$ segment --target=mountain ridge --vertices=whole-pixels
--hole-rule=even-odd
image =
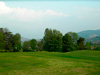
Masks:
[[[100,36],[100,29],[96,30],[87,30],[79,32],[78,33],[79,36],[85,38],[89,38],[93,37]]]
[[[78,37],[81,37],[85,38],[85,41],[92,42],[100,42],[100,29],[96,29],[98,30],[87,30],[76,33],[80,36]]]

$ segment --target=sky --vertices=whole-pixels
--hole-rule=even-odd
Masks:
[[[35,1],[36,0],[30,1],[26,0],[18,1],[17,0],[13,1],[14,0],[8,1],[4,1],[0,0],[0,28],[8,28],[13,34],[18,33],[20,33],[22,37],[28,38],[31,39],[39,39],[43,38],[45,29],[48,28],[59,30],[63,35],[68,32],[72,31],[73,32],[78,32],[86,30],[93,30],[100,29],[100,1],[97,0],[97,1],[90,0],[86,1],[87,0],[78,1],[80,0],[71,1],[67,0],[59,1],[58,0],[52,1],[41,1],[43,0]]]

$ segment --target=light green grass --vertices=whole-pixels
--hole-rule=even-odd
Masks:
[[[50,52],[24,52],[8,53],[0,53],[0,75],[100,75],[100,52],[98,51],[94,51],[86,50],[88,51],[83,50],[81,51],[75,51],[66,53]]]

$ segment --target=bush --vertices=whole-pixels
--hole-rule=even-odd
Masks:
[[[100,51],[100,47],[96,47],[96,49],[94,50]]]

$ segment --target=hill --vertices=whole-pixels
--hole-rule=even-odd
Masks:
[[[30,39],[22,37],[21,38],[21,43],[26,42],[24,41],[29,41]]]
[[[100,42],[100,36],[95,36],[97,37],[87,38],[86,41],[91,42]]]
[[[88,38],[97,37],[95,36],[100,36],[100,29],[96,30],[89,30],[78,32],[78,35],[81,37]]]
[[[89,30],[78,32],[78,35],[81,37],[85,38],[87,42],[88,41],[91,42],[89,41],[93,42],[97,42],[100,41],[100,29],[97,30]]]

